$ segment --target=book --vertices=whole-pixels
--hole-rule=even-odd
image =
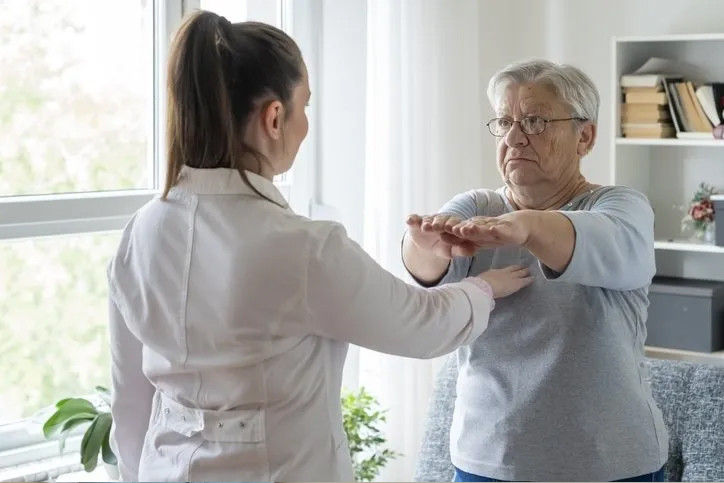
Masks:
[[[673,86],[671,89],[669,85],[679,79],[677,78],[665,78],[662,83],[663,88],[668,100],[668,106],[672,122],[674,126],[677,133],[684,131],[683,123],[681,119],[680,108],[677,109],[676,105],[676,101],[674,97],[673,90]]]
[[[621,118],[622,123],[651,123],[666,122],[670,121],[670,116],[669,112],[665,110],[661,110],[654,113],[633,111],[633,112],[623,112]]]
[[[717,110],[712,85],[707,85],[698,86],[695,92],[702,109],[713,126],[715,126],[721,123],[720,114]]]
[[[694,90],[693,83],[690,81],[686,81],[686,87],[689,95],[693,102],[698,120],[697,123],[701,131],[711,130],[713,126],[703,110]]]
[[[698,116],[694,102],[690,95],[686,85],[684,82],[678,82],[674,84],[680,102],[683,109],[683,115],[686,131],[691,132],[704,132],[711,131],[711,127],[703,126]]]
[[[662,76],[659,74],[626,74],[621,77],[620,82],[621,87],[654,87],[660,84],[662,80]]]
[[[715,139],[713,133],[713,132],[680,132],[676,134],[676,138],[683,139]]]
[[[624,93],[650,93],[661,92],[663,89],[663,83],[659,84],[659,85],[651,87],[624,87],[623,90]]]
[[[625,103],[638,103],[666,105],[668,102],[665,92],[651,92],[635,91],[633,92],[624,93],[624,99]]]
[[[622,118],[639,118],[652,119],[652,122],[656,122],[660,120],[670,119],[670,114],[668,106],[648,103],[623,103],[621,106],[621,114]]]
[[[669,110],[667,105],[662,105],[654,103],[621,103],[621,113],[644,113],[654,115],[664,112],[668,113]]]
[[[623,136],[630,138],[665,138],[674,137],[676,133],[674,127],[669,123],[625,123],[621,126],[622,128]]]

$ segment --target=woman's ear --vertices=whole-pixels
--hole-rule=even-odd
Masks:
[[[589,153],[593,147],[595,143],[597,134],[597,126],[592,123],[588,122],[584,124],[584,125],[581,131],[577,147],[577,154],[582,157]]]
[[[262,107],[261,115],[264,132],[270,137],[275,140],[281,139],[282,134],[282,122],[284,118],[284,108],[282,103],[277,100],[269,102]]]

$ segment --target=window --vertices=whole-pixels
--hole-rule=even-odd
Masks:
[[[105,265],[118,243],[118,232],[11,240],[0,243],[0,313],[2,317],[0,344],[0,373],[4,374],[0,382],[0,424],[6,423],[30,417],[41,408],[64,397],[89,393],[96,384],[108,384],[109,356],[107,348],[107,301]]]
[[[11,0],[0,3],[0,146],[0,196],[144,188],[153,188],[152,162],[153,80],[153,13],[149,1]]]
[[[186,12],[201,8],[218,12],[233,22],[253,19],[284,27],[289,26],[291,0],[0,0],[0,373],[0,482],[9,474],[15,479],[59,467],[57,443],[43,441],[38,422],[32,416],[58,399],[92,392],[95,385],[109,385],[106,265],[115,250],[121,230],[132,213],[159,193],[164,179],[165,61],[170,38]],[[285,196],[290,195],[291,177],[286,176],[276,181]],[[77,448],[79,441],[72,441],[68,448]]]
[[[288,27],[283,25],[282,16],[283,3],[278,0],[199,0],[199,9],[208,10],[224,16],[232,23],[241,22],[249,20],[264,22],[282,28]]]
[[[116,247],[120,232],[131,214],[158,193],[163,172],[159,154],[163,145],[163,93],[165,53],[171,33],[182,17],[182,0],[0,0],[0,373],[0,481],[8,474],[16,479],[27,462],[58,455],[58,444],[43,442],[39,422],[30,418],[39,410],[64,397],[91,393],[95,385],[109,385],[106,264]],[[36,465],[29,473],[38,474]]]

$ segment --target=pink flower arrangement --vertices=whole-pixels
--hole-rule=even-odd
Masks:
[[[709,199],[705,199],[705,200],[694,202],[689,210],[689,214],[694,221],[705,222],[710,222],[714,221],[714,210],[713,203]]]
[[[705,183],[701,183],[691,202],[691,205],[682,221],[682,230],[691,229],[696,234],[701,237],[707,230],[714,221],[714,206],[709,197],[716,192],[715,188]]]

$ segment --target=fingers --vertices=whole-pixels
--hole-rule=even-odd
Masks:
[[[467,238],[473,240],[490,238],[492,234],[490,230],[492,218],[480,217],[476,217],[459,223],[451,228],[452,233],[461,238]]]
[[[534,279],[532,276],[529,276],[518,279],[519,286],[519,290],[533,283]]]
[[[445,243],[452,245],[459,245],[466,241],[456,236],[446,232],[442,232],[441,234],[440,232],[440,239]]]
[[[524,277],[529,275],[530,273],[528,268],[520,265],[510,265],[499,270],[505,271],[519,277]]]
[[[435,215],[422,216],[421,230],[427,232],[444,232],[446,226],[453,226],[461,222],[460,218],[453,215],[445,214],[439,214]]]
[[[530,272],[528,268],[524,267],[516,266],[512,266],[505,269],[514,282],[518,285],[519,289],[529,285],[533,282],[534,279]]]
[[[448,219],[445,224],[443,228],[444,232],[451,233],[454,227],[460,224],[463,221],[459,218],[453,216]]]
[[[415,227],[419,228],[422,223],[422,217],[416,214],[410,214],[406,220],[406,224],[411,227]]]

